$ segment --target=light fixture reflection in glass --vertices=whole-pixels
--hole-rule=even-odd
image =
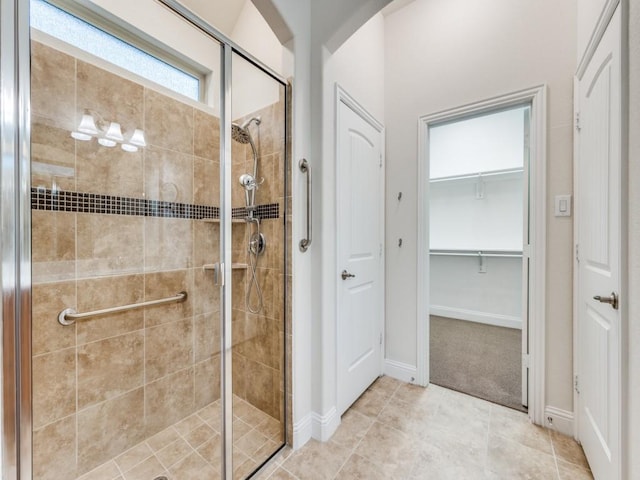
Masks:
[[[121,146],[122,150],[126,151],[127,152],[134,152],[138,151],[138,147],[134,145],[130,144],[123,143]]]
[[[141,129],[136,129],[131,137],[131,138],[129,143],[140,147],[144,147],[146,146],[146,142],[145,138],[144,133]]]
[[[96,135],[100,132],[96,126],[93,116],[88,113],[84,113],[82,117],[81,121],[78,127],[78,131],[87,134]]]
[[[99,138],[98,141],[99,144],[106,147],[115,147],[117,143],[116,141],[108,139],[109,138]]]
[[[71,137],[80,141],[89,141],[94,138],[97,138],[100,145],[110,148],[120,144],[122,149],[127,152],[137,152],[140,147],[146,147],[146,142],[144,130],[135,128],[128,141],[125,140],[120,123],[113,121],[109,122],[104,120],[100,114],[89,109],[85,109],[78,127],[76,131],[71,132]]]
[[[71,133],[71,137],[77,140],[84,141],[89,141],[93,138],[92,135],[75,131]]]
[[[116,122],[111,122],[106,133],[105,134],[105,138],[116,141],[117,142],[121,142],[125,140],[122,134],[120,124]]]

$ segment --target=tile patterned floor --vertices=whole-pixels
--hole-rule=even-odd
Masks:
[[[169,480],[211,480],[220,478],[220,424],[221,412],[220,401],[216,401],[192,415],[141,443],[113,460],[82,476],[77,480],[153,480],[159,476],[165,476]],[[238,397],[234,397],[234,420],[233,424],[234,442],[234,479],[245,478],[275,451],[281,444],[282,432],[280,422],[254,407]]]
[[[294,453],[289,448],[254,478],[261,480],[357,480],[415,480],[419,479],[442,480],[494,480],[539,479],[544,480],[593,479],[581,448],[573,439],[531,424],[525,414],[456,392],[432,385],[426,389],[402,383],[387,377],[380,377],[343,417],[341,425],[330,441],[323,443],[312,441]]]

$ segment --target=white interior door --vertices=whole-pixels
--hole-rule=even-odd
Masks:
[[[621,52],[620,6],[618,7],[595,53],[579,83],[578,111],[579,123],[577,168],[578,248],[578,289],[577,293],[578,315],[578,377],[579,437],[596,479],[616,480],[620,478],[620,427],[621,377],[620,312],[612,299],[620,290],[621,196]]]
[[[342,101],[338,101],[337,161],[337,266],[336,273],[338,286],[337,345],[337,394],[338,412],[340,416],[382,372],[383,291],[382,280],[382,225],[383,192],[382,187],[382,129],[362,112],[358,113]]]

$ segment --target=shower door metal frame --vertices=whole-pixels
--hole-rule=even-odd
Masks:
[[[2,328],[1,408],[2,424],[0,433],[2,444],[1,476],[3,480],[32,480],[32,445],[31,296],[32,292],[30,162],[31,158],[30,97],[30,39],[29,0],[0,0],[0,226],[2,308],[1,312]],[[231,279],[231,223],[232,217],[231,194],[231,136],[232,54],[237,54],[285,87],[285,140],[288,136],[289,84],[285,79],[216,29],[174,0],[157,0],[164,6],[220,43],[222,48],[221,63],[221,110],[222,134],[220,140],[220,184],[223,194],[220,206],[221,244],[223,271],[221,290],[222,355],[221,370],[223,377],[221,393],[223,406],[222,478],[232,478],[232,333],[231,284],[225,284],[224,279]],[[287,412],[285,400],[284,429],[286,433]],[[286,368],[283,372],[286,398]],[[284,165],[289,165],[286,148]],[[289,175],[285,174],[285,187]],[[285,246],[285,257],[289,249]],[[286,294],[283,299],[286,308]]]
[[[31,220],[30,197],[30,75],[29,0],[0,0],[0,147],[2,158],[0,168],[0,215],[1,229],[0,246],[2,253],[1,279],[2,297],[2,479],[31,478],[31,436],[32,420],[31,397]]]

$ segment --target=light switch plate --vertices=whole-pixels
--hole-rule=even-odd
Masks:
[[[567,217],[571,216],[572,206],[572,195],[555,195],[555,217]]]

